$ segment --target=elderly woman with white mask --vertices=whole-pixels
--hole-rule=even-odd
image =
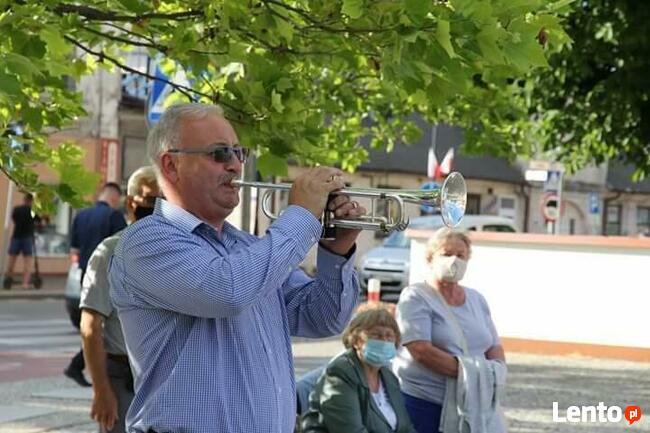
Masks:
[[[485,298],[475,290],[458,284],[463,278],[471,253],[471,241],[463,232],[443,227],[436,232],[427,244],[426,257],[428,268],[425,281],[408,286],[402,291],[397,307],[397,319],[402,335],[403,346],[393,364],[393,370],[399,378],[407,410],[418,433],[438,433],[448,377],[457,378],[459,366],[457,356],[466,355],[505,360],[505,356]]]

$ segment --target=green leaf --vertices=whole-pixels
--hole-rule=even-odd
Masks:
[[[41,30],[40,35],[41,39],[46,43],[47,47],[53,57],[64,57],[72,52],[72,45],[67,42],[62,36],[51,28],[48,27]]]
[[[21,94],[21,87],[19,82],[14,75],[10,75],[0,71],[0,92],[13,96]]]
[[[495,26],[490,28],[487,28],[482,31],[476,36],[479,47],[486,59],[491,62],[497,64],[502,64],[504,60],[504,55],[497,43],[497,30]]]
[[[19,76],[30,77],[35,73],[41,75],[42,75],[40,70],[36,66],[30,59],[24,56],[14,53],[6,53],[6,57],[5,59],[7,67],[9,71],[14,73]]]
[[[272,103],[272,107],[279,113],[281,113],[284,111],[284,107],[282,103],[282,95],[278,93],[274,90],[272,90],[271,99]]]
[[[364,0],[343,0],[343,4],[341,10],[342,13],[348,16],[353,19],[357,19],[360,18],[363,12]]]
[[[290,79],[286,77],[281,77],[276,84],[276,89],[280,92],[284,92],[289,89],[293,88],[293,84],[291,80]]]
[[[429,0],[405,0],[405,6],[406,12],[408,16],[414,24],[419,25],[423,22],[427,15],[429,11],[429,6],[433,3]]]
[[[556,12],[566,12],[566,9],[570,4],[575,2],[577,0],[560,0],[555,2],[549,3],[547,4],[546,9],[547,11]]]
[[[275,16],[275,22],[277,31],[280,36],[284,39],[286,43],[290,43],[293,39],[294,33],[294,29],[292,25],[286,20]]]
[[[437,23],[436,35],[436,39],[448,55],[452,58],[456,56],[453,47],[451,43],[450,28],[450,24],[447,20],[439,19]]]
[[[144,3],[138,0],[118,0],[121,5],[123,6],[129,11],[133,12],[137,14],[141,14],[149,11],[151,8]]]
[[[288,176],[288,167],[286,159],[277,156],[271,153],[265,153],[256,158],[256,167],[260,174],[264,177],[271,175],[284,176]]]

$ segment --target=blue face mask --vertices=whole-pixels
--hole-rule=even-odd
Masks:
[[[375,367],[384,367],[389,365],[391,361],[396,355],[396,351],[395,342],[373,339],[368,339],[363,348],[363,357],[367,363]]]

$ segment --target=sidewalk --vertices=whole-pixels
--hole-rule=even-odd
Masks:
[[[32,299],[55,298],[63,298],[67,276],[61,275],[42,275],[43,285],[41,289],[30,289],[26,290],[22,289],[20,279],[10,290],[6,290],[0,287],[0,301],[11,299]],[[17,274],[14,278],[20,278]]]
[[[650,364],[566,356],[545,356],[508,353],[509,372],[506,401],[504,405],[510,433],[549,433],[553,432],[580,433],[605,433],[650,432]],[[89,433],[97,431],[96,424],[89,419],[90,389],[76,387],[72,381],[59,376],[0,384],[0,433],[34,433],[39,432],[62,433]],[[553,423],[553,402],[558,402],[563,417],[568,406],[595,405],[602,401],[607,406],[617,405],[622,406],[637,404],[642,408],[642,419],[631,426],[624,419],[617,423]],[[342,349],[337,338],[322,340],[294,339],[293,346],[297,376],[310,369],[321,365]]]

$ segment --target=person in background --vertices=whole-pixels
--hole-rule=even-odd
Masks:
[[[388,309],[379,306],[361,309],[354,317],[342,335],[343,344],[347,350],[333,359],[325,369],[309,397],[309,410],[303,415],[302,433],[344,433],[363,432],[386,433],[394,432],[403,433],[416,433],[407,413],[397,379],[390,369],[390,364],[400,344],[400,331],[392,313]]]
[[[91,256],[87,266],[80,297],[81,319],[80,327],[84,357],[92,380],[93,392],[90,417],[99,423],[99,432],[122,433],[126,431],[125,419],[127,410],[133,398],[133,381],[119,318],[110,300],[108,277],[108,264],[122,232],[118,232],[100,243]],[[130,177],[127,186],[127,195],[126,202],[127,218],[130,223],[140,220],[153,212],[154,203],[159,191],[153,167],[148,166],[137,169]]]
[[[323,227],[319,220],[326,206],[339,218],[356,218],[366,211],[343,194],[328,202],[329,194],[345,187],[340,170],[328,167],[312,168],[296,178],[289,193],[289,204],[261,238],[240,230],[225,221],[239,203],[239,189],[231,182],[240,177],[249,150],[241,146],[236,133],[218,106],[203,104],[182,104],[169,107],[148,134],[148,149],[165,199],[157,200],[154,214],[126,229],[117,244],[109,270],[111,298],[118,311],[135,380],[135,396],[127,414],[127,430],[135,432],[289,433],[294,429],[296,412],[295,387],[291,336],[314,337],[331,336],[343,330],[359,297],[359,283],[354,267],[355,242],[361,230],[339,229],[334,240],[319,240]],[[318,273],[312,279],[298,267],[312,247],[318,243]]]
[[[80,287],[84,278],[87,264],[92,253],[102,240],[118,232],[127,226],[122,212],[118,210],[121,198],[121,188],[115,183],[109,182],[102,187],[95,205],[78,212],[73,221],[71,233],[71,259],[77,261],[81,272]],[[65,375],[84,387],[90,387],[91,385],[82,374],[85,367],[83,352],[81,349],[72,359],[64,371]]]
[[[9,290],[11,287],[11,278],[19,255],[23,256],[23,269],[22,288],[27,290],[30,286],[30,277],[34,244],[34,237],[35,227],[39,221],[32,211],[33,197],[30,193],[25,193],[23,200],[23,204],[15,207],[12,212],[12,219],[14,227],[8,252],[9,258],[5,276],[4,289]]]
[[[471,241],[463,232],[444,227],[438,230],[429,241],[425,252],[428,269],[425,281],[406,287],[399,296],[396,316],[402,335],[403,346],[393,363],[393,370],[399,379],[404,396],[407,409],[418,433],[438,433],[446,391],[448,377],[454,378],[458,376],[459,364],[458,357],[464,355],[505,361],[505,355],[485,298],[477,291],[459,284],[463,277],[471,254]]]

